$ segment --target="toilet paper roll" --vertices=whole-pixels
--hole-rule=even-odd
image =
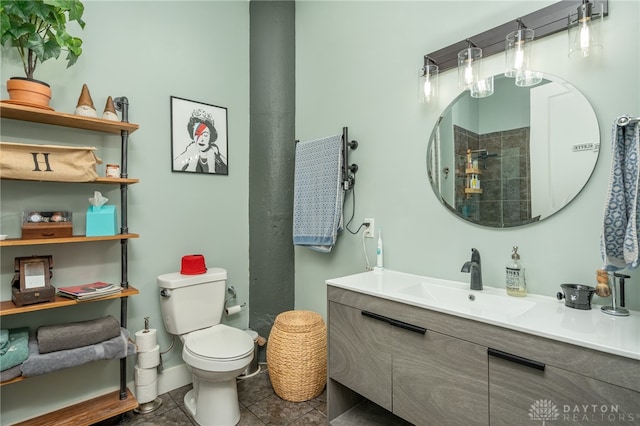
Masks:
[[[233,305],[235,306],[231,306],[225,309],[225,313],[227,316],[236,314],[240,312],[241,310],[241,306],[239,305]]]
[[[157,380],[147,385],[141,386],[135,386],[136,391],[135,392],[135,396],[138,403],[143,404],[155,400],[158,396],[158,384]]]
[[[157,329],[150,329],[148,330],[141,330],[135,333],[135,340],[138,352],[147,352],[152,350],[157,344]]]
[[[160,352],[159,345],[156,345],[152,350],[145,352],[139,352],[137,355],[137,366],[144,369],[151,368],[155,367],[159,365],[160,357]]]
[[[136,365],[135,367],[134,378],[136,386],[143,386],[148,385],[152,383],[157,380],[157,368],[153,367],[154,368],[141,368]]]

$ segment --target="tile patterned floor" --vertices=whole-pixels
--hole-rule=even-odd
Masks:
[[[243,380],[238,380],[238,392],[241,416],[238,426],[286,425],[290,426],[315,425],[327,425],[326,408],[326,390],[318,397],[309,401],[297,403],[286,401],[277,396],[273,390],[265,363],[261,365],[261,370],[258,374]],[[162,406],[154,412],[144,415],[132,413],[128,413],[123,417],[116,418],[97,424],[96,426],[126,425],[131,426],[192,426],[197,424],[188,413],[183,401],[184,396],[193,386],[188,385],[159,396],[163,402]]]

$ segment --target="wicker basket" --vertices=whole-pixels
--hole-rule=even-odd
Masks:
[[[266,355],[270,379],[275,393],[283,399],[295,402],[300,402],[310,400],[321,394],[326,384],[327,372],[327,335],[325,323],[319,314],[311,311],[294,310],[281,313],[276,318],[268,340]]]

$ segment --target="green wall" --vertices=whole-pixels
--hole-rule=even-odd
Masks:
[[[73,113],[83,82],[88,85],[95,105],[101,115],[107,96],[127,96],[130,104],[129,120],[141,126],[130,138],[129,175],[141,180],[129,189],[129,229],[141,236],[129,243],[129,282],[141,292],[129,300],[129,329],[132,333],[143,328],[145,316],[150,316],[151,327],[159,330],[158,339],[162,352],[170,346],[171,338],[164,330],[159,309],[158,275],[179,270],[182,255],[194,253],[204,254],[208,267],[220,266],[228,269],[228,282],[238,290],[238,303],[249,302],[248,168],[249,160],[249,3],[244,1],[87,1],[85,5],[86,30],[77,33],[83,40],[84,52],[75,66],[65,70],[65,62],[48,61],[36,69],[36,78],[50,82],[54,95],[51,105],[58,111]],[[170,95],[228,108],[229,176],[171,173]],[[100,362],[31,379],[1,389],[2,425],[29,417],[116,387],[118,382],[117,362]],[[102,280],[119,281],[119,243],[54,245],[1,249],[1,300],[7,300],[14,257],[35,254],[52,254],[54,259],[54,286]],[[18,213],[25,209],[68,209],[74,212],[76,233],[83,233],[84,213],[94,190],[100,190],[113,201],[120,199],[117,187],[88,185],[2,182],[1,226],[4,233],[19,237]],[[27,130],[35,142],[61,144],[71,141],[97,147],[99,156],[107,163],[119,163],[119,137],[29,124],[2,119],[2,141],[22,141]],[[52,324],[76,321],[118,312],[118,302],[102,302],[32,315],[2,317],[2,328],[26,324]],[[158,382],[162,392],[173,386],[170,379],[174,370],[183,371],[180,341],[164,358],[165,371]],[[2,99],[6,98],[6,78],[21,74],[21,67],[2,51]],[[246,309],[226,322],[241,328],[247,328],[249,315]],[[132,383],[135,356],[129,359],[129,379]]]
[[[334,134],[343,126],[349,126],[349,135],[360,142],[350,158],[358,164],[354,229],[368,216],[383,230],[385,267],[395,270],[467,282],[470,275],[459,272],[474,246],[481,251],[485,286],[504,286],[504,269],[513,245],[519,245],[530,292],[554,297],[561,283],[584,283],[596,285],[595,270],[601,267],[599,244],[603,208],[611,164],[611,125],[616,117],[623,114],[640,115],[640,35],[637,23],[640,18],[640,4],[636,1],[612,0],[602,27],[604,48],[601,55],[582,60],[568,59],[568,33],[563,32],[536,41],[535,68],[568,81],[580,90],[592,104],[598,118],[602,143],[599,160],[590,181],[570,205],[547,220],[521,228],[496,230],[478,226],[460,220],[440,205],[426,177],[426,154],[428,138],[440,112],[459,94],[456,69],[440,74],[440,97],[438,105],[423,105],[416,101],[417,73],[426,54],[524,15],[554,2],[483,1],[351,2],[302,1],[296,7],[296,134],[302,139]],[[304,248],[296,248],[296,308],[326,312],[325,279],[364,271],[366,265],[361,236],[343,232],[332,254],[317,253]],[[627,287],[627,305],[640,309],[640,277],[633,271],[633,277]],[[495,55],[484,60],[488,73],[497,74],[504,70],[504,55]],[[376,239],[365,240],[368,259],[375,262]],[[351,216],[351,200],[347,198],[346,218]]]

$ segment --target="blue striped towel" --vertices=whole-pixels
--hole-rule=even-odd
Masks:
[[[330,252],[335,244],[338,232],[342,226],[342,213],[343,195],[341,178],[342,156],[342,135],[335,135],[311,141],[300,142],[296,143],[295,164],[293,227],[293,245],[304,246],[320,252]]]
[[[625,126],[619,126],[615,120],[612,132],[612,164],[608,192],[605,205],[603,225],[600,248],[604,263],[603,270],[614,271],[626,268],[635,269],[639,264],[639,243],[640,215],[638,215],[640,176],[638,163],[640,155],[640,126],[636,123],[631,122]]]

